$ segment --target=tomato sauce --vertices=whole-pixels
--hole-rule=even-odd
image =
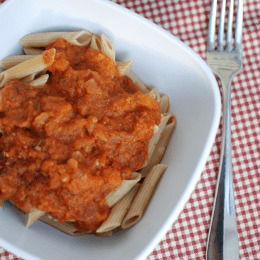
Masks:
[[[153,136],[154,126],[160,124],[161,114],[158,102],[148,96],[141,93],[136,85],[127,77],[121,77],[115,66],[115,62],[101,53],[87,46],[81,47],[71,44],[63,39],[59,39],[50,45],[46,49],[56,48],[56,57],[54,62],[48,69],[50,77],[45,85],[34,87],[17,79],[12,80],[6,84],[1,93],[0,112],[0,127],[2,135],[0,139],[0,198],[4,200],[11,200],[21,209],[28,211],[33,207],[46,212],[61,222],[73,221],[78,228],[84,231],[91,230],[96,230],[109,214],[109,209],[105,197],[121,184],[122,180],[129,179],[132,172],[141,169],[148,155],[148,141]]]

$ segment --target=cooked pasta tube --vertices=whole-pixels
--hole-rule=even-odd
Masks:
[[[28,83],[34,80],[37,74],[38,73],[32,73],[30,74],[22,79],[22,80],[24,83]]]
[[[121,185],[118,188],[111,192],[106,196],[107,204],[111,207],[117,203],[124,195],[128,193],[128,191],[132,189],[140,180],[141,178],[141,174],[137,172],[133,172],[130,180],[123,180]]]
[[[163,114],[163,116],[159,125],[160,126],[156,126],[155,129],[153,137],[149,140],[148,149],[148,157],[146,161],[143,166],[143,167],[147,166],[147,165],[151,158],[153,154],[161,136],[162,132],[166,125],[168,121],[171,116],[170,112],[165,114]]]
[[[136,224],[143,216],[149,202],[160,179],[163,173],[164,173],[168,166],[164,164],[158,164],[151,169],[144,180],[134,199],[128,212],[124,218],[121,227],[124,229],[128,228]]]
[[[76,45],[80,46],[84,46],[89,44],[91,40],[92,33],[86,30],[81,30],[83,31],[65,32],[51,32],[35,33],[29,34],[20,39],[20,44],[25,47],[46,47],[49,43],[53,42],[59,38],[63,38]]]
[[[148,95],[152,98],[158,101],[159,104],[160,101],[160,95],[157,90],[156,88],[152,88],[149,92]]]
[[[27,227],[31,226],[32,224],[38,220],[39,220],[63,232],[69,235],[74,236],[79,236],[88,234],[92,232],[92,231],[87,232],[79,231],[72,222],[61,223],[48,214],[44,212],[34,208],[29,211],[26,226]],[[25,213],[23,210],[22,211]]]
[[[34,73],[30,74],[22,79],[23,82],[25,83],[29,83],[37,79],[37,77],[41,77],[41,75],[46,75],[47,70],[46,72],[46,70],[43,70],[38,73]]]
[[[49,214],[46,214],[41,217],[40,218],[39,220],[61,231],[69,235],[74,236],[81,236],[89,234],[93,234],[97,235],[101,237],[111,236],[112,234],[112,232],[102,232],[98,234],[92,231],[88,231],[86,232],[79,230],[78,230],[77,226],[76,228],[73,222],[69,222],[61,223],[57,220],[50,216]]]
[[[109,216],[96,231],[96,233],[105,232],[111,231],[120,226],[125,215],[130,206],[133,199],[141,184],[137,183],[121,200],[116,203],[114,207],[113,207]]]
[[[43,74],[45,75],[42,75],[36,79],[28,83],[32,86],[40,86],[45,84],[48,80],[49,76],[48,74]]]
[[[61,223],[48,214],[45,214],[45,212],[39,210],[34,208],[35,213],[31,216],[33,216],[32,222],[30,225],[34,223],[35,221],[39,220],[61,231],[69,235],[74,236],[79,236],[88,234],[92,232],[92,231],[87,232],[79,231],[72,222]],[[26,213],[25,211],[19,208],[18,209],[24,213]],[[15,202],[9,201],[15,206],[17,206],[13,203]],[[27,225],[26,225],[27,227],[29,226]]]
[[[47,214],[45,214],[39,219],[43,222],[63,232],[72,236],[80,236],[88,234],[89,234],[93,231],[85,232],[81,231],[77,229],[73,223],[71,222],[60,223],[59,221],[56,221],[51,217]]]
[[[26,56],[27,55],[40,55],[43,51],[43,49],[37,48],[25,48],[27,47],[23,48],[23,50]]]
[[[92,233],[95,235],[99,237],[108,237],[112,235],[113,234],[112,231],[106,231],[108,232],[98,233]]]
[[[4,68],[2,69],[7,69],[12,67],[20,63],[30,59],[33,58],[35,58],[35,55],[16,55],[14,56],[10,56],[0,61],[0,67]]]
[[[100,51],[101,51],[101,41],[99,36],[95,34],[93,34],[91,38],[90,47],[95,50]]]
[[[43,54],[36,57],[23,62],[11,68],[0,73],[0,87],[4,86],[6,82],[10,81],[12,79],[16,78],[20,79],[25,77],[31,74],[40,72],[53,63],[55,56],[55,49],[51,49],[43,52]]]
[[[169,111],[170,103],[169,96],[167,95],[161,95],[159,103],[160,108],[162,113],[167,113]]]
[[[4,200],[0,199],[0,208],[3,208],[4,202]]]
[[[163,157],[166,150],[171,137],[173,131],[176,125],[176,121],[175,117],[173,117],[172,122],[167,124],[164,129],[158,143],[152,156],[147,166],[141,169],[140,173],[142,174],[142,177],[145,177],[147,173],[148,172],[152,169],[151,168],[160,163]]]
[[[32,226],[31,225],[45,214],[45,212],[37,209],[36,208],[32,208],[28,213],[27,218],[26,227]]]
[[[101,40],[100,38],[101,48],[101,52],[114,61],[115,61],[115,50],[113,45],[111,41],[103,34],[101,34]]]
[[[130,70],[133,63],[133,61],[121,62],[117,61],[116,64],[116,68],[118,69],[119,73],[121,76],[125,76],[128,71]]]
[[[145,94],[149,93],[150,89],[150,88],[145,85],[131,70],[127,71],[125,74],[125,76],[128,76],[139,88],[141,92]]]

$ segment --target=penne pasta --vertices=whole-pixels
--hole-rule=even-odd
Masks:
[[[48,80],[49,76],[48,74],[43,74],[45,75],[42,75],[36,79],[28,83],[32,86],[40,86],[45,84]]]
[[[113,45],[109,39],[103,34],[101,34],[100,45],[101,43],[101,52],[114,61],[115,61],[115,50]]]
[[[159,103],[160,108],[162,112],[162,113],[166,113],[169,112],[170,103],[169,96],[167,95],[161,95]]]
[[[23,48],[24,53],[27,55],[40,55],[43,51],[43,49],[35,48],[25,48],[27,47]]]
[[[30,74],[22,79],[22,80],[24,83],[28,83],[34,80],[37,74],[38,73],[32,73]]]
[[[95,235],[99,237],[108,237],[112,235],[112,231],[106,231],[108,232],[98,233],[92,233]]]
[[[141,174],[137,172],[133,172],[130,180],[123,180],[121,185],[118,188],[111,192],[106,196],[107,204],[111,207],[117,203],[124,195],[128,193],[128,191],[132,189],[136,184],[136,183],[140,181],[141,177]]]
[[[175,117],[174,117],[172,122],[167,124],[164,129],[158,143],[152,156],[147,166],[141,169],[140,172],[142,175],[142,177],[145,177],[147,173],[148,172],[149,172],[151,168],[160,163],[162,159],[167,148],[167,146],[169,142],[173,131],[176,125],[176,121]]]
[[[160,126],[156,126],[154,134],[152,138],[152,139],[149,140],[148,149],[148,157],[143,167],[145,167],[147,165],[151,158],[153,154],[161,136],[164,129],[168,121],[171,116],[170,112],[165,114],[163,114],[163,116],[159,125]]]
[[[125,75],[126,76],[128,76],[139,88],[142,93],[147,94],[149,93],[150,89],[151,88],[147,87],[142,81],[141,83],[140,79],[130,70],[126,72]]]
[[[65,233],[72,236],[80,236],[88,234],[92,233],[91,232],[87,232],[79,231],[72,222],[69,222],[61,223],[58,221],[54,221],[53,218],[49,218],[51,217],[47,214],[45,214],[39,219],[43,222]]]
[[[97,229],[96,233],[105,232],[111,231],[120,226],[125,215],[130,206],[132,201],[138,190],[140,186],[140,184],[136,184],[120,201],[118,201],[112,209],[110,214],[106,221],[102,223],[102,225]]]
[[[158,101],[159,104],[160,101],[160,95],[157,90],[156,88],[152,88],[149,92],[148,95],[152,98]]]
[[[35,208],[33,208],[28,212],[26,226],[27,227],[31,226],[34,222],[41,218],[45,213],[44,211],[39,210]]]
[[[74,236],[78,236],[85,235],[90,232],[86,232],[78,231],[78,229],[71,223],[67,222],[62,224],[48,214],[44,214],[46,213],[37,209],[33,208],[28,214],[27,222],[32,222],[30,223],[26,223],[26,227],[28,227],[34,223],[35,221],[39,220],[63,232],[69,235]],[[25,211],[19,208],[18,208],[21,212],[26,213]],[[29,215],[31,211],[30,221],[28,221]],[[14,202],[13,201],[9,201],[15,206],[16,206]]]
[[[8,69],[20,63],[30,59],[33,58],[35,58],[35,55],[18,55],[14,56],[10,56],[0,61],[0,67],[2,67],[4,69]]]
[[[84,31],[79,31],[78,33],[74,34],[71,36],[68,35],[68,41],[69,41],[74,44],[80,46],[84,46],[88,45],[91,41],[91,39],[92,33],[86,30],[82,30]],[[62,38],[64,38],[63,35]]]
[[[4,200],[0,199],[0,208],[3,208],[4,202]]]
[[[86,30],[81,30],[83,31],[65,32],[51,32],[35,33],[29,34],[20,39],[20,44],[25,47],[38,47],[36,48],[42,47],[46,47],[49,43],[53,42],[59,38],[63,38],[76,45],[80,46],[84,46],[89,44],[91,40],[92,33]]]
[[[101,43],[100,39],[98,35],[93,34],[91,38],[90,47],[95,50],[100,51],[101,51]]]
[[[133,63],[133,61],[121,62],[117,61],[116,63],[116,67],[118,70],[121,76],[125,76],[126,75],[129,70],[130,72],[131,67]]]
[[[0,87],[4,86],[6,82],[10,81],[12,79],[16,78],[20,79],[25,77],[31,74],[40,72],[53,63],[55,56],[55,49],[51,49],[44,52],[43,54],[36,57],[23,62],[11,68],[0,73]],[[48,57],[47,64],[43,56],[44,55],[48,55]]]
[[[164,173],[168,166],[164,164],[158,164],[151,169],[144,180],[134,199],[128,212],[124,218],[121,227],[124,229],[128,228],[134,225],[139,222],[142,217],[143,216],[149,202],[159,181],[163,173]]]

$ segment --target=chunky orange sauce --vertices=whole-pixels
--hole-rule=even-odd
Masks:
[[[0,141],[0,199],[13,201],[19,208],[28,211],[33,207],[46,212],[61,222],[74,221],[77,227],[82,230],[96,230],[109,214],[109,209],[105,199],[106,195],[119,186],[124,179],[129,179],[132,172],[141,168],[147,158],[148,142],[154,131],[154,125],[159,124],[161,117],[158,102],[148,96],[141,93],[136,86],[129,78],[120,76],[114,62],[103,54],[88,47],[80,47],[72,45],[61,38],[46,48],[56,48],[56,60],[48,69],[50,76],[48,84],[37,87],[33,87],[17,79],[11,81],[7,83],[1,93],[0,112],[0,127],[2,134]]]

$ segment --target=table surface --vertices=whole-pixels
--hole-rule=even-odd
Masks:
[[[260,32],[260,0],[246,0],[244,4],[243,54],[243,71],[232,81],[232,138],[234,187],[237,221],[239,237],[240,259],[260,259],[260,154]],[[194,191],[177,219],[167,233],[149,256],[148,260],[157,259],[205,259],[206,244],[218,170],[220,148],[221,142],[221,123],[213,146],[203,171]],[[177,37],[205,59],[206,50],[207,28],[208,18],[212,0],[163,0],[159,1],[153,0],[111,0],[116,3],[132,10],[157,24]],[[21,259],[0,247],[0,260]],[[0,0],[0,4],[5,1]]]

